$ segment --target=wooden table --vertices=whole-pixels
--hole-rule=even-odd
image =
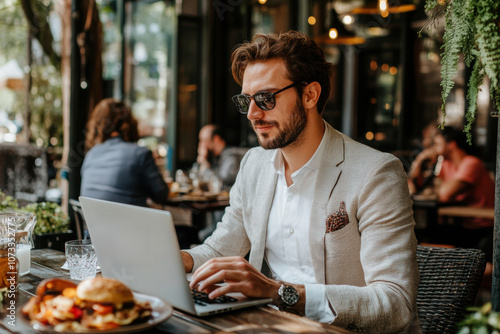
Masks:
[[[169,199],[161,209],[169,210],[169,207],[176,207],[189,210],[191,213],[191,219],[192,225],[198,229],[204,229],[207,225],[207,214],[210,214],[216,211],[223,210],[229,205],[229,198],[218,199],[214,200],[187,200],[179,197]]]
[[[416,224],[415,227],[415,232],[420,243],[421,242],[439,242],[435,239],[434,241],[435,231],[438,225],[438,208],[440,204],[438,203],[437,198],[433,197],[417,195],[412,195],[414,219]]]
[[[224,210],[229,204],[229,199],[211,200],[198,200],[198,201],[182,199],[182,196],[177,198],[172,198],[168,200],[165,204],[167,206],[175,206],[188,209],[196,213],[217,211],[218,210]]]
[[[238,311],[234,311],[226,314],[202,318],[195,317],[179,311],[175,310],[173,316],[156,327],[142,332],[151,334],[172,333],[178,334],[235,333],[247,334],[252,333],[323,333],[346,334],[351,332],[335,326],[322,324],[306,318],[278,311],[266,306],[260,306]],[[35,292],[38,284],[42,279],[58,277],[69,279],[68,272],[59,268],[66,262],[64,253],[50,249],[32,250],[32,257],[31,272],[20,279],[16,300],[16,315],[15,326],[9,325],[5,305],[0,313],[0,333],[33,334],[37,333],[21,320],[19,310]]]
[[[475,218],[494,219],[494,208],[485,208],[465,206],[451,206],[447,207],[440,207],[438,210],[438,215],[441,216],[454,217],[471,218]]]

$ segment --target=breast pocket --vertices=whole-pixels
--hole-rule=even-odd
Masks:
[[[357,222],[351,221],[341,229],[330,233],[325,233],[325,247],[326,283],[357,285],[363,285],[359,255],[360,253],[360,237]]]
[[[327,249],[329,245],[337,244],[344,239],[349,237],[350,236],[352,237],[357,235],[359,238],[359,232],[357,228],[357,224],[354,222],[349,222],[346,224],[341,228],[337,230],[331,232],[327,232],[325,235],[325,245]]]

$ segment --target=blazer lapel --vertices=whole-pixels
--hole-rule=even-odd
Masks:
[[[249,258],[249,262],[257,269],[261,271],[263,262],[267,232],[268,221],[277,181],[277,175],[271,161],[274,150],[267,152],[270,154],[263,158],[270,162],[263,168],[258,178],[256,186],[260,193],[260,197],[256,198],[253,204],[257,210],[253,210],[254,214],[252,222],[252,234],[251,238],[252,246]]]
[[[341,164],[344,160],[345,154],[344,140],[339,132],[333,129],[330,125],[325,122],[325,124],[329,129],[329,136],[325,148],[320,170],[317,178],[311,213],[309,231],[309,241],[313,267],[317,283],[321,284],[325,284],[325,246],[324,241],[326,228],[325,227],[325,220],[328,215],[327,210],[327,205],[330,198],[340,176],[342,171]]]

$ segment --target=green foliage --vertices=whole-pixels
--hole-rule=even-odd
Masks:
[[[55,144],[62,147],[63,139],[63,122],[62,99],[61,73],[53,66],[49,63],[44,62],[40,64],[33,64],[31,67],[31,73],[33,82],[33,86],[31,92],[31,97],[29,103],[32,114],[30,128],[32,137],[38,139],[37,143],[45,146],[49,145],[51,138],[56,138]]]
[[[56,203],[50,202],[31,203],[21,207],[18,206],[17,200],[10,196],[6,196],[0,189],[0,212],[11,211],[33,212],[37,218],[37,222],[34,228],[33,233],[37,235],[52,233],[63,233],[68,231],[70,220],[66,214],[62,210],[61,206]]]
[[[492,311],[491,303],[487,303],[481,307],[472,307],[468,309],[471,313],[466,316],[465,319],[458,323],[458,327],[459,329],[458,334],[490,334],[488,333],[496,334],[500,333],[500,314]]]
[[[0,66],[12,59],[16,59],[21,69],[29,65],[32,82],[28,100],[25,89],[17,91],[12,91],[8,89],[0,89],[0,110],[6,110],[10,120],[19,118],[20,114],[29,109],[31,113],[30,129],[31,135],[30,142],[34,142],[40,146],[46,146],[50,143],[62,148],[63,140],[62,81],[60,69],[60,57],[47,55],[47,45],[43,47],[38,39],[32,38],[33,50],[31,64],[27,58],[28,33],[29,29],[28,21],[22,8],[20,0],[5,0],[0,2],[0,28],[3,33],[0,42]],[[32,24],[36,31],[31,30],[35,37],[37,31],[44,31],[43,36],[49,35],[50,31],[49,23],[55,16],[53,0],[34,0],[26,1],[33,11]],[[39,38],[54,49],[50,54],[57,52],[61,46],[50,37],[48,44],[46,39]]]
[[[487,75],[490,79],[493,87],[498,87],[499,83],[498,77],[500,73],[500,36],[498,24],[499,22],[499,14],[500,2],[497,0],[482,0],[480,1],[473,1],[474,5],[476,8],[476,19],[475,21],[477,29],[477,45],[479,52],[479,58]]]
[[[38,235],[42,234],[67,232],[69,227],[69,219],[66,214],[62,211],[61,207],[57,203],[49,202],[42,202],[40,203],[32,203],[25,206],[22,210],[35,213],[37,218],[37,222],[34,229],[34,234]]]
[[[467,99],[469,102],[469,106],[466,114],[467,122],[464,130],[467,134],[467,139],[470,144],[472,140],[471,137],[471,126],[474,121],[475,111],[477,104],[478,90],[483,82],[484,76],[484,72],[481,72],[479,62],[475,62],[469,81],[467,95]]]
[[[10,196],[5,195],[0,189],[0,212],[8,211],[10,210],[14,210],[18,209],[18,205],[17,200]]]
[[[11,59],[16,59],[21,64],[26,61],[26,43],[27,39],[28,25],[21,9],[20,1],[7,0],[5,1],[0,1],[0,29],[2,32],[2,37],[0,41],[0,65]]]
[[[466,116],[468,123],[465,127],[470,142],[471,138],[470,134],[471,126],[475,119],[477,107],[477,94],[480,86],[483,82],[484,77],[488,77],[490,81],[490,92],[496,108],[500,113],[500,29],[499,25],[500,11],[500,0],[449,0],[443,1],[427,0],[425,7],[426,11],[432,12],[430,22],[444,16],[445,21],[444,28],[441,76],[442,80],[442,100],[443,120],[442,125],[444,126],[446,117],[445,102],[454,84],[453,77],[457,71],[458,62],[460,54],[464,55],[465,64],[469,67],[473,66],[472,74],[469,80],[467,98],[469,105]]]

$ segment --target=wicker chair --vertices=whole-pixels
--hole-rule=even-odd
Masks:
[[[473,304],[485,269],[485,254],[479,250],[475,249],[429,247],[419,245],[417,249],[417,260],[420,273],[420,282],[418,290],[417,301],[418,312],[422,327],[423,333],[457,333],[457,323],[465,317],[466,307]]]

